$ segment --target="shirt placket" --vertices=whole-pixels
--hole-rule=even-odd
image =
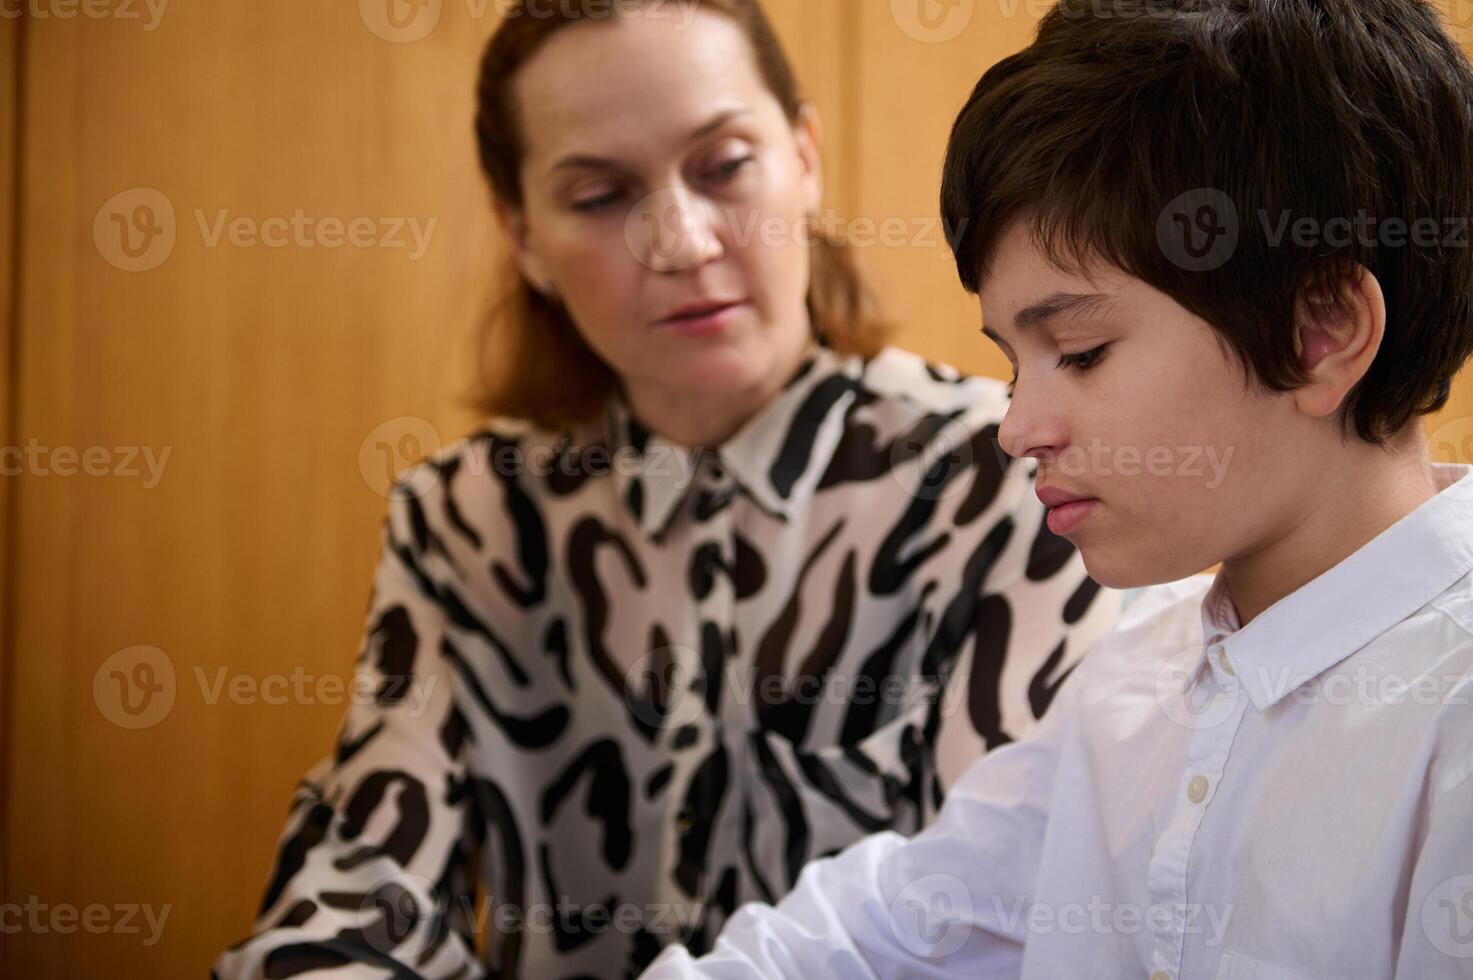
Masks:
[[[1242,689],[1222,646],[1214,642],[1207,647],[1209,670],[1186,693],[1186,698],[1210,689],[1210,699],[1200,711],[1190,710],[1183,716],[1195,720],[1169,824],[1154,846],[1148,873],[1148,886],[1152,907],[1147,912],[1155,936],[1149,980],[1175,980],[1181,978],[1188,924],[1201,921],[1201,914],[1191,911],[1190,867],[1201,824],[1217,792],[1226,764],[1250,702]]]
[[[687,559],[691,580],[708,576],[712,586],[703,597],[692,590],[695,612],[689,646],[696,652],[698,681],[689,695],[691,705],[700,704],[695,739],[681,747],[674,761],[677,771],[683,771],[682,785],[697,788],[678,806],[673,819],[672,852],[666,866],[673,867],[688,838],[699,830],[701,812],[714,813],[723,818],[734,810],[729,800],[719,796],[715,786],[701,785],[698,770],[719,742],[727,753],[726,797],[739,790],[739,742],[726,737],[723,715],[734,694],[724,643],[732,628],[734,597],[730,572],[734,558],[732,507],[728,504],[696,526]],[[670,901],[702,908],[709,899],[713,867],[719,866],[719,852],[727,829],[720,822],[709,828],[710,838],[697,874],[697,887],[693,902],[666,874],[662,887]],[[683,518],[691,521],[703,493],[717,500],[733,491],[732,479],[714,455],[703,456],[693,493],[685,501]],[[705,631],[714,626],[723,654],[707,664]],[[713,684],[720,693],[714,705],[710,704]],[[712,669],[720,672],[720,677],[711,677]]]

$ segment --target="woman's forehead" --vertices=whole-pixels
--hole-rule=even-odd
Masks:
[[[756,68],[750,48],[738,24],[719,14],[701,13],[684,26],[672,16],[623,17],[574,25],[557,32],[519,71],[515,86],[529,158],[551,159],[569,153],[596,155],[645,151],[653,144],[674,144],[685,140],[717,114],[742,107],[758,113],[764,101],[773,102]]]

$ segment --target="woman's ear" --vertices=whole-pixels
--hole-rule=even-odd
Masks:
[[[823,195],[823,178],[821,152],[823,134],[820,116],[816,107],[810,102],[804,102],[799,108],[798,116],[794,124],[794,134],[803,173],[805,211],[816,215],[821,208]]]
[[[557,296],[556,286],[548,274],[544,263],[538,255],[531,241],[531,234],[524,209],[497,198],[493,205],[497,220],[507,241],[511,246],[516,263],[523,276],[536,291],[551,299]]]
[[[1375,276],[1362,266],[1356,265],[1349,274],[1336,280],[1334,288],[1340,291],[1344,309],[1338,307],[1324,291],[1304,293],[1296,305],[1295,350],[1300,364],[1310,380],[1294,392],[1295,401],[1302,412],[1313,417],[1327,417],[1337,412],[1350,392],[1369,370],[1383,340],[1386,317],[1384,294]]]

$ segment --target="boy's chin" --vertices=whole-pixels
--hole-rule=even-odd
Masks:
[[[1178,581],[1197,574],[1214,563],[1209,560],[1198,566],[1191,560],[1177,556],[1167,561],[1151,560],[1142,556],[1126,556],[1109,553],[1109,549],[1099,546],[1081,545],[1079,549],[1089,576],[1102,587],[1119,590],[1134,589]]]

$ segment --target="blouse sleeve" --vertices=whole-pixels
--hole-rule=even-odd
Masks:
[[[794,890],[775,906],[745,904],[729,922],[709,954],[697,960],[682,946],[671,946],[651,966],[641,980],[777,980],[781,978],[849,977],[879,980],[966,978],[1000,980],[1019,977],[1027,931],[1026,917],[1012,910],[1032,905],[1061,755],[1077,738],[1079,705],[1089,678],[1078,670],[1061,687],[1059,703],[1028,738],[993,751],[970,768],[947,798],[936,823],[912,839],[888,831],[865,838],[837,856],[815,860],[805,867]]]
[[[414,500],[403,482],[392,493],[364,633],[354,671],[351,703],[334,754],[308,772],[296,791],[252,935],[223,953],[214,965],[214,977],[226,979],[299,976],[482,977],[470,923],[474,882],[469,864],[479,821],[465,778],[466,728],[453,700],[451,672],[441,645],[448,619],[422,563]]]

